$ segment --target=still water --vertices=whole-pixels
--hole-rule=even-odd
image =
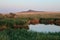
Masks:
[[[29,25],[29,30],[37,32],[60,32],[60,26],[52,25],[47,25],[41,24],[37,24],[35,25]]]

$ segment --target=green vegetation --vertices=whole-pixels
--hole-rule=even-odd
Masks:
[[[0,32],[0,40],[60,40],[60,32],[56,33],[58,32],[54,33],[41,33],[30,31],[25,30],[27,29],[9,29],[1,31]]]
[[[29,18],[8,18],[0,19],[0,28],[4,27],[5,28],[14,28],[14,24],[17,28],[17,26],[21,27],[20,26],[24,27],[22,26],[28,26],[29,25],[28,21],[33,19],[35,18],[31,18],[27,17]],[[60,20],[59,18],[41,18],[36,20],[40,20],[40,24],[51,24],[60,25],[59,21],[60,23],[59,19]]]
[[[52,23],[55,23],[60,25],[60,23],[57,22],[60,22],[59,20],[60,20],[59,18],[44,18],[44,17],[42,17],[42,15],[40,15],[39,14],[37,15],[36,14],[35,15],[33,14],[33,15],[31,14],[30,15],[20,15],[20,16],[15,17],[17,15],[13,13],[10,13],[9,15],[2,15],[2,14],[0,14],[0,40],[60,40],[60,32],[57,33],[56,31],[55,33],[38,33],[39,32],[27,31],[26,27],[27,28],[27,27],[29,25],[28,22],[30,20],[34,19],[34,18],[37,18],[38,20],[40,20],[40,23],[42,23],[42,24],[48,24],[48,23],[51,23],[52,24]],[[22,29],[20,29],[22,27]],[[53,22],[56,21],[56,22]],[[18,27],[18,29],[17,28]],[[50,22],[49,21],[50,21]],[[23,27],[24,27],[24,28]],[[16,28],[16,29],[15,29]]]
[[[60,26],[60,18],[41,18],[39,19],[41,24],[54,24]]]
[[[8,18],[10,19],[4,18],[6,19],[1,19],[0,22],[0,28],[4,27],[5,26],[7,28],[14,28],[14,24],[15,25],[17,26],[18,24],[20,28],[21,25],[23,27],[24,26],[28,26],[27,22],[28,20],[29,19],[19,18],[21,19],[17,18]]]

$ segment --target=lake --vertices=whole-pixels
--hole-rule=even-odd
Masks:
[[[60,32],[60,26],[57,26],[53,24],[52,25],[48,24],[50,25],[38,24],[34,25],[30,24],[29,27],[29,31],[41,32]]]

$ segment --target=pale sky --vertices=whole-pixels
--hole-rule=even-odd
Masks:
[[[32,9],[33,10],[46,11],[60,11],[60,0],[0,0],[0,11],[1,13],[6,12],[18,12],[27,10]]]

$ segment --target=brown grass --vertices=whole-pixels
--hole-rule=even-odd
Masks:
[[[16,15],[18,15],[20,17],[38,17],[49,18],[60,18],[60,12],[17,12]]]
[[[22,12],[18,12],[14,13],[16,14],[16,17],[32,17],[43,18],[60,18],[60,12],[51,12],[39,11],[34,11],[28,12],[30,11],[26,12],[28,11],[24,11]],[[9,17],[9,14],[5,14],[3,15],[8,15]]]

